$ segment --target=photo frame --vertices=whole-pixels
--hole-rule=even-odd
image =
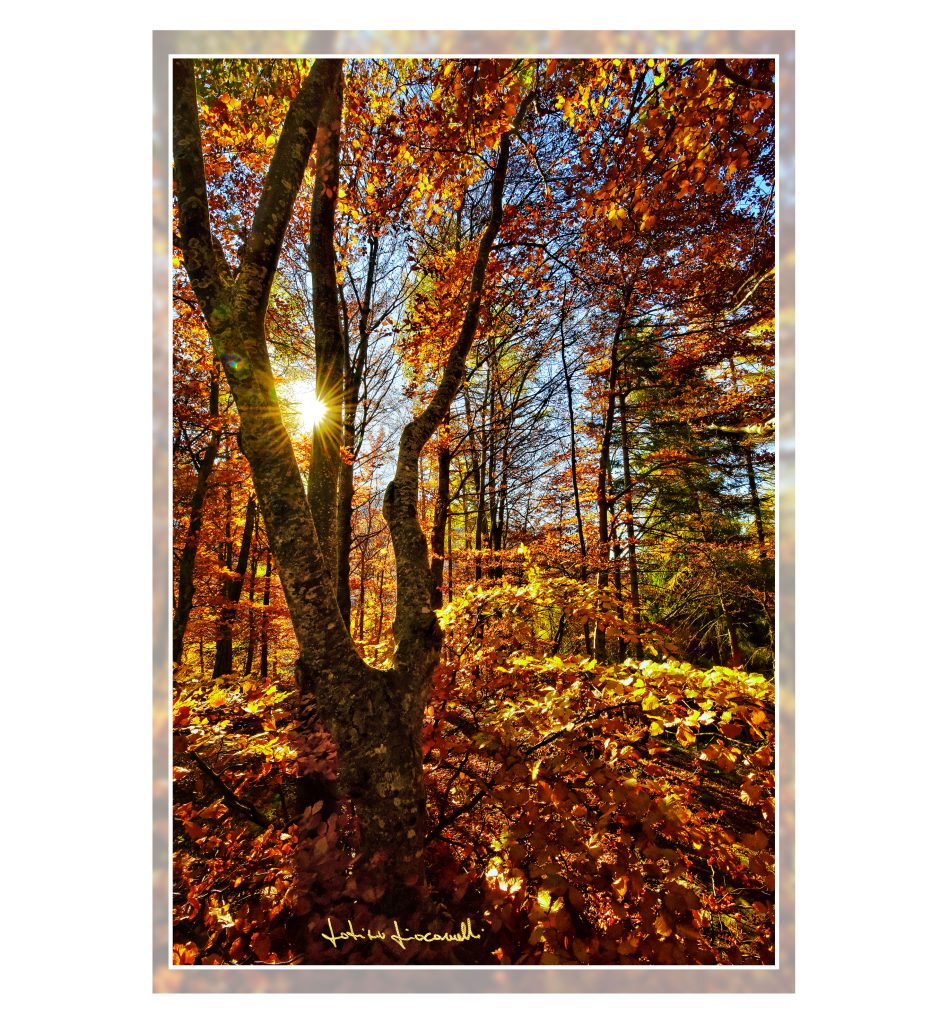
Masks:
[[[719,991],[790,992],[794,983],[793,913],[794,818],[793,749],[793,298],[794,38],[792,32],[510,32],[364,33],[302,32],[158,32],[154,33],[155,111],[155,342],[155,501],[154,796],[155,816],[154,949],[153,980],[155,991],[416,992],[704,992]],[[434,966],[171,966],[170,855],[171,790],[170,657],[171,558],[170,547],[170,232],[170,61],[176,56],[332,56],[486,55],[668,57],[707,56],[771,57],[776,61],[778,161],[777,266],[778,325],[777,452],[777,782],[777,959],[773,966]]]

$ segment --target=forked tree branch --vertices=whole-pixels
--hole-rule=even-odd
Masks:
[[[431,606],[431,575],[428,557],[428,544],[417,517],[418,465],[421,450],[443,420],[464,379],[466,361],[476,334],[488,261],[503,218],[503,195],[509,161],[511,136],[518,131],[533,96],[532,92],[522,100],[510,128],[501,134],[498,153],[491,181],[489,217],[480,239],[471,275],[467,306],[458,336],[448,356],[438,385],[426,408],[402,430],[395,476],[386,491],[382,511],[391,534],[396,561],[397,599],[393,630],[396,641],[396,668],[408,669],[421,663],[436,661],[440,650],[441,632]]]

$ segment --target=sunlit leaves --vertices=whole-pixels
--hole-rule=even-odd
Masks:
[[[579,656],[530,654],[530,616],[548,592],[563,600],[558,580],[533,571],[527,589],[501,585],[473,588],[443,613],[445,624],[462,635],[478,620],[486,623],[473,676],[463,663],[451,669],[454,687],[445,706],[444,718],[460,724],[476,715],[477,731],[441,725],[440,758],[429,774],[435,818],[483,791],[478,809],[451,825],[450,834],[468,844],[488,823],[508,822],[484,877],[487,893],[497,892],[498,904],[490,916],[512,962],[639,962],[711,962],[731,956],[719,947],[715,921],[702,910],[706,882],[693,866],[709,862],[732,885],[751,885],[770,892],[772,822],[763,806],[751,831],[741,819],[743,838],[723,825],[736,803],[753,809],[773,792],[774,778],[761,776],[756,764],[763,749],[731,744],[725,732],[739,720],[762,730],[769,743],[773,741],[772,684],[766,678],[720,667],[708,671],[670,661],[603,665]],[[610,921],[640,920],[647,933],[638,945],[610,927]],[[730,927],[748,947],[758,940],[735,917]],[[768,933],[766,906],[744,917]],[[497,641],[510,629],[516,632],[519,650],[513,653]],[[512,907],[519,907],[530,928],[521,936]],[[490,615],[491,606],[506,609],[502,620]],[[446,778],[455,780],[449,792],[439,790]],[[470,766],[459,778],[454,765]]]

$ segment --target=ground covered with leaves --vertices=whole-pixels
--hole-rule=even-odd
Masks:
[[[580,588],[565,606],[557,581],[536,574],[526,583],[480,583],[443,613],[447,656],[435,675],[423,741],[428,801],[428,918],[396,923],[398,936],[464,934],[463,941],[397,941],[392,926],[369,913],[365,866],[357,871],[358,825],[335,783],[335,757],[329,737],[312,728],[293,681],[231,677],[179,680],[174,696],[174,960],[181,964],[406,963],[766,965],[774,961],[774,692],[772,680],[725,667],[699,668],[671,658],[603,664],[584,656],[543,655],[543,632],[523,630],[556,591],[572,628],[579,629],[587,613]]]

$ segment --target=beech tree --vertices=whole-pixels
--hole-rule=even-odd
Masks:
[[[426,406],[402,431],[395,474],[385,493],[384,515],[392,536],[397,566],[396,650],[392,669],[375,670],[359,657],[337,603],[337,499],[342,421],[339,408],[330,409],[322,444],[314,443],[307,496],[290,439],[283,425],[265,332],[266,312],[281,247],[311,151],[316,147],[317,173],[311,208],[309,255],[320,384],[328,394],[341,392],[345,374],[337,295],[333,229],[338,187],[339,137],[344,86],[341,60],[316,61],[290,103],[238,267],[232,269],[220,243],[211,233],[192,61],[176,59],[173,72],[174,170],[180,246],[191,284],[200,302],[216,357],[221,361],[240,416],[241,447],[247,458],[297,636],[308,689],[340,755],[342,785],[358,812],[364,854],[382,870],[387,883],[381,905],[389,910],[414,908],[414,892],[424,881],[425,800],[421,764],[421,724],[431,678],[440,653],[441,631],[432,607],[432,580],[426,540],[417,517],[418,462],[423,448],[443,420],[463,380],[466,360],[475,336],[488,259],[501,222],[511,139],[526,111],[525,101],[516,107],[500,135],[491,174],[489,215],[477,243],[462,320],[437,387]]]

